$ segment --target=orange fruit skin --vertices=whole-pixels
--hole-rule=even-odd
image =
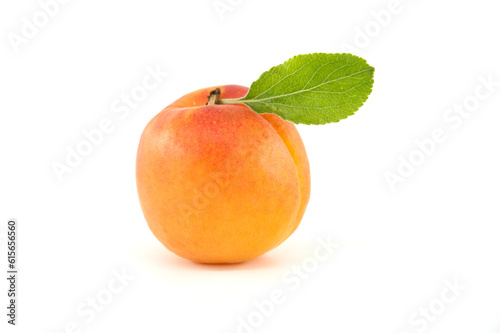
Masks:
[[[309,163],[303,143],[294,125],[273,114],[259,114],[242,104],[216,105],[206,106],[207,95],[217,87],[210,87],[187,94],[163,110],[148,123],[140,139],[136,163],[136,181],[141,207],[149,227],[158,240],[171,251],[184,258],[201,263],[236,263],[251,260],[278,246],[296,230],[306,209],[310,193],[310,178]],[[249,88],[235,85],[220,86],[222,99],[233,99],[245,96]]]

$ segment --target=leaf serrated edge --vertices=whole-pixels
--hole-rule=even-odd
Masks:
[[[281,64],[272,67],[268,70],[262,73],[257,80],[256,80],[251,84],[247,94],[243,97],[236,99],[224,99],[220,100],[221,104],[243,104],[258,113],[269,113],[267,112],[259,112],[253,109],[249,102],[248,105],[245,100],[252,90],[252,87],[255,87],[255,84],[265,76],[269,75],[272,71],[279,67],[283,66],[297,58],[302,57],[325,56],[335,55],[339,57],[343,55],[351,56],[356,59],[361,60],[361,63],[367,66],[367,71],[371,71],[372,75],[370,80],[366,82],[369,83],[368,92],[366,96],[357,109],[348,115],[329,122],[320,123],[310,122],[303,122],[301,121],[297,122],[286,119],[279,115],[277,115],[288,121],[290,121],[296,124],[313,125],[324,125],[330,123],[336,123],[353,115],[365,104],[373,90],[374,81],[375,69],[374,67],[368,64],[367,60],[351,53],[335,53],[315,52],[317,53],[302,54],[293,56]],[[260,103],[265,104],[267,103],[261,102],[257,102]],[[273,109],[271,106],[270,104],[270,108]]]

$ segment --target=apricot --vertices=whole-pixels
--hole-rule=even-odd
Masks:
[[[308,158],[301,138],[294,125],[274,114],[259,114],[242,104],[224,104],[206,105],[208,96],[215,87],[210,87],[187,94],[164,109],[149,122],[141,137],[137,153],[136,178],[140,204],[149,227],[158,240],[168,249],[182,257],[198,263],[239,263],[258,257],[279,245],[296,230],[304,214],[310,195],[310,174]],[[235,85],[219,86],[221,99],[236,99],[246,95],[249,88]]]

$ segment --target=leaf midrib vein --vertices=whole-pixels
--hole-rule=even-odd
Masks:
[[[243,102],[248,103],[265,101],[266,100],[270,100],[294,95],[300,93],[307,92],[315,89],[327,84],[343,79],[351,77],[355,75],[367,72],[373,69],[371,68],[364,69],[366,70],[356,72],[346,76],[340,77],[330,81],[324,82],[320,84],[307,89],[303,89],[290,93],[281,95],[273,96],[266,98],[260,99],[245,100],[243,99],[239,101]]]

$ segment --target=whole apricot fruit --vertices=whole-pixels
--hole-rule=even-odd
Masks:
[[[310,195],[310,176],[309,163],[303,143],[294,125],[274,114],[259,114],[242,104],[220,104],[206,105],[208,97],[216,87],[210,87],[187,94],[163,110],[148,123],[141,137],[138,149],[136,165],[136,177],[139,199],[146,220],[152,232],[164,246],[181,257],[200,263],[232,263],[243,262],[257,257],[278,246],[296,230],[304,214]],[[249,88],[235,85],[220,86],[220,98],[235,99],[246,95]]]

